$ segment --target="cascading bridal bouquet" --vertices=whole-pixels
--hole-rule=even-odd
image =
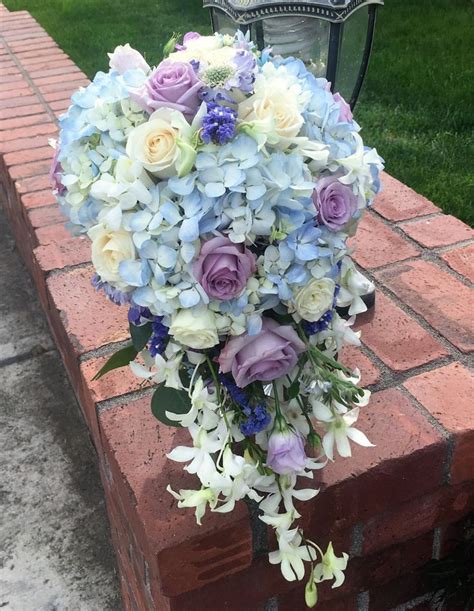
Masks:
[[[92,241],[93,284],[117,304],[129,304],[131,343],[111,357],[99,374],[129,364],[135,375],[153,385],[152,412],[163,424],[188,428],[191,444],[174,448],[167,456],[199,480],[196,489],[168,490],[183,508],[193,508],[199,525],[206,511],[231,512],[237,501],[247,498],[258,504],[261,520],[274,528],[279,547],[268,555],[287,580],[303,580],[307,574],[306,601],[309,607],[317,603],[316,583],[334,579],[333,588],[342,584],[348,555],[336,556],[331,543],[325,552],[305,536],[297,522],[300,515],[297,501],[310,501],[319,491],[302,485],[336,456],[351,456],[350,440],[365,447],[372,444],[355,426],[360,408],[367,405],[369,393],[358,387],[359,375],[340,364],[336,357],[344,343],[359,344],[358,336],[338,314],[335,306],[345,306],[351,315],[366,309],[360,297],[365,287],[348,254],[347,237],[353,235],[361,215],[378,190],[382,161],[374,149],[365,148],[347,103],[337,94],[332,94],[326,80],[314,77],[300,60],[272,56],[271,50],[257,51],[249,39],[238,31],[235,36],[187,34],[157,67],[151,68],[139,52],[125,44],[110,54],[110,72],[97,74],[90,85],[74,93],[69,111],[60,119],[61,134],[51,173],[58,200],[75,232],[86,232]]]

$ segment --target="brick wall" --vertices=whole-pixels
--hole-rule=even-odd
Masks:
[[[456,218],[442,214],[436,206],[387,174],[383,175],[384,191],[363,221],[355,242],[357,263],[377,285],[377,308],[356,321],[363,332],[363,348],[344,350],[343,361],[360,366],[364,381],[374,393],[370,408],[363,413],[361,426],[377,446],[373,449],[356,448],[353,461],[340,461],[326,468],[318,483],[323,493],[311,504],[305,503],[303,521],[308,534],[324,541],[330,534],[338,548],[350,551],[352,558],[344,587],[337,590],[320,588],[320,611],[364,609],[383,611],[411,602],[409,608],[427,608],[420,572],[426,562],[449,551],[452,534],[474,506],[474,416],[471,397],[473,385],[467,361],[473,348],[472,292],[474,249],[473,232]],[[57,116],[66,109],[72,91],[88,82],[85,76],[26,11],[10,13],[0,4],[0,169],[2,196],[19,249],[35,281],[54,336],[97,449],[126,609],[175,611],[266,610],[294,611],[303,608],[301,589],[285,581],[258,550],[245,504],[230,515],[207,515],[201,528],[196,526],[191,512],[178,511],[164,487],[171,481],[176,488],[192,485],[191,477],[164,457],[186,432],[161,427],[149,412],[150,396],[127,371],[115,371],[96,383],[90,380],[105,359],[127,336],[126,313],[95,293],[90,285],[91,269],[87,239],[70,237],[49,189],[47,173],[51,157],[47,139],[57,134]]]

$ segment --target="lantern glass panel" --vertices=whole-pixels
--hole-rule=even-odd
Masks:
[[[367,37],[369,17],[369,12],[367,7],[362,7],[350,16],[343,26],[342,40],[338,58],[337,70],[334,90],[339,92],[348,102],[351,98],[362,66]]]
[[[275,55],[292,56],[299,58],[304,61],[308,69],[316,76],[325,76],[326,72],[327,62],[330,26],[329,22],[309,17],[303,17],[297,16],[285,16],[268,18],[263,20],[263,35],[265,46],[271,46]]]
[[[214,31],[224,35],[234,35],[236,30],[238,26],[232,18],[222,11],[215,8],[211,10],[212,14],[213,27]]]

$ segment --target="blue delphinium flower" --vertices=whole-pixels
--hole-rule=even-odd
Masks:
[[[234,402],[241,407],[245,419],[240,423],[239,427],[242,433],[246,436],[252,436],[265,429],[269,424],[271,420],[271,416],[267,411],[265,404],[259,404],[252,406],[247,393],[237,386],[233,380],[229,376],[219,375],[221,382],[228,392]]]
[[[237,113],[230,108],[211,102],[207,103],[207,113],[203,119],[201,136],[203,141],[207,144],[211,142],[221,145],[230,141],[235,136],[235,126],[237,118]]]
[[[149,350],[152,357],[154,357],[158,354],[162,355],[166,348],[169,338],[169,329],[161,322],[163,317],[154,317],[152,324],[152,334],[149,341]]]

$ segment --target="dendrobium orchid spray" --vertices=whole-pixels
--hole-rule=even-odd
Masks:
[[[350,260],[347,239],[355,233],[358,221],[378,191],[382,161],[374,149],[365,148],[347,103],[337,94],[333,95],[326,80],[314,77],[298,59],[273,56],[270,49],[260,51],[239,31],[234,36],[187,34],[156,67],[150,67],[140,53],[125,44],[110,54],[110,71],[97,73],[92,83],[74,94],[70,108],[60,121],[61,130],[51,174],[57,198],[74,233],[87,233],[92,242],[93,285],[115,303],[128,306],[131,343],[111,357],[98,376],[116,367],[129,365],[134,374],[153,387],[152,413],[166,425],[188,428],[189,444],[174,448],[167,456],[197,478],[194,489],[168,490],[182,508],[193,508],[199,525],[207,512],[231,512],[238,501],[249,499],[258,505],[260,520],[274,528],[278,545],[268,556],[288,581],[307,579],[305,594],[308,607],[316,605],[318,582],[332,579],[334,588],[342,584],[348,556],[329,547],[324,551],[304,534],[298,523],[300,504],[317,496],[317,487],[305,484],[330,461],[351,455],[351,442],[370,447],[367,436],[355,427],[360,409],[368,405],[369,393],[358,387],[360,376],[336,361],[343,344],[359,345],[358,335],[337,312],[338,305],[349,309],[350,316],[363,311],[364,281]]]

